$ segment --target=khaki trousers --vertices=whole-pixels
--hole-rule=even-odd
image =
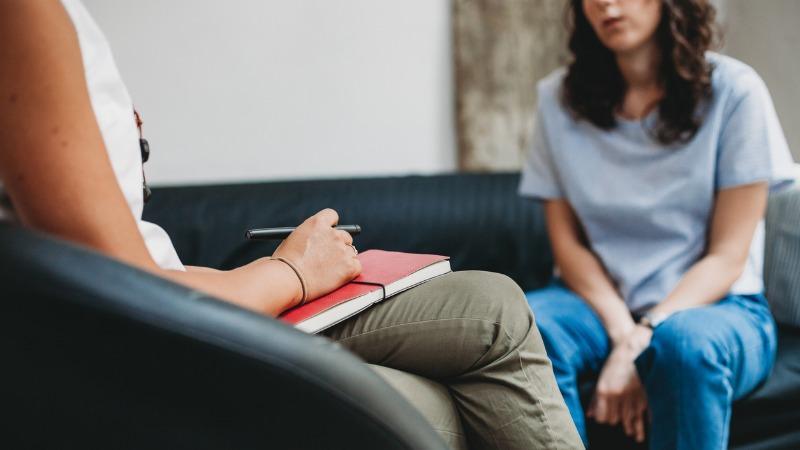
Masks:
[[[559,391],[539,333],[522,291],[509,277],[493,273],[468,271],[448,274],[398,295],[329,330],[324,333],[361,357],[422,412],[432,425],[453,448],[492,449],[582,449],[583,445]]]

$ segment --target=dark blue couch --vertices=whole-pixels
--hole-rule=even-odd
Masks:
[[[301,181],[214,186],[174,187],[157,189],[145,210],[145,218],[161,225],[168,231],[184,263],[222,268],[231,268],[272,252],[276,244],[243,240],[244,230],[251,227],[290,226],[324,207],[337,208],[344,223],[359,223],[365,231],[356,240],[357,247],[451,255],[454,269],[480,269],[508,274],[526,290],[543,286],[551,276],[552,262],[540,205],[516,196],[518,174],[492,174],[488,175],[456,175],[366,179]],[[800,329],[782,324],[780,331],[778,360],[772,375],[764,385],[751,395],[735,404],[731,430],[731,446],[739,449],[800,448]],[[788,218],[786,211],[800,212],[800,190],[771,200],[767,241],[770,248],[776,227],[800,227],[800,223],[784,223]],[[636,448],[616,430],[596,426],[590,430],[593,448]],[[767,267],[790,266],[800,268],[800,261],[770,260],[774,255],[785,254],[767,249]]]

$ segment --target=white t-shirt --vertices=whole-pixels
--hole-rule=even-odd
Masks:
[[[168,269],[185,270],[166,232],[157,225],[141,220],[143,205],[143,174],[138,132],[133,115],[133,104],[116,66],[107,40],[80,0],[62,0],[62,4],[74,24],[79,42],[91,104],[117,179],[127,202],[149,251],[156,263],[163,268]],[[0,204],[0,220],[15,220],[14,211]]]

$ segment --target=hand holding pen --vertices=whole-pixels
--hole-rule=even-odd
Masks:
[[[284,264],[292,270],[288,273],[296,278],[297,287],[295,301],[291,306],[304,303],[334,290],[348,282],[360,274],[361,266],[352,236],[360,232],[360,226],[354,225],[336,226],[339,219],[338,214],[333,209],[325,209],[306,220],[296,228],[291,227],[249,230],[246,235],[250,240],[279,239],[283,240],[270,258]]]

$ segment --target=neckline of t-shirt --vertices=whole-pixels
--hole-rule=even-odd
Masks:
[[[657,108],[654,108],[644,116],[640,118],[636,119],[628,119],[617,113],[614,114],[615,119],[619,125],[625,128],[644,128],[655,120],[657,113]]]

